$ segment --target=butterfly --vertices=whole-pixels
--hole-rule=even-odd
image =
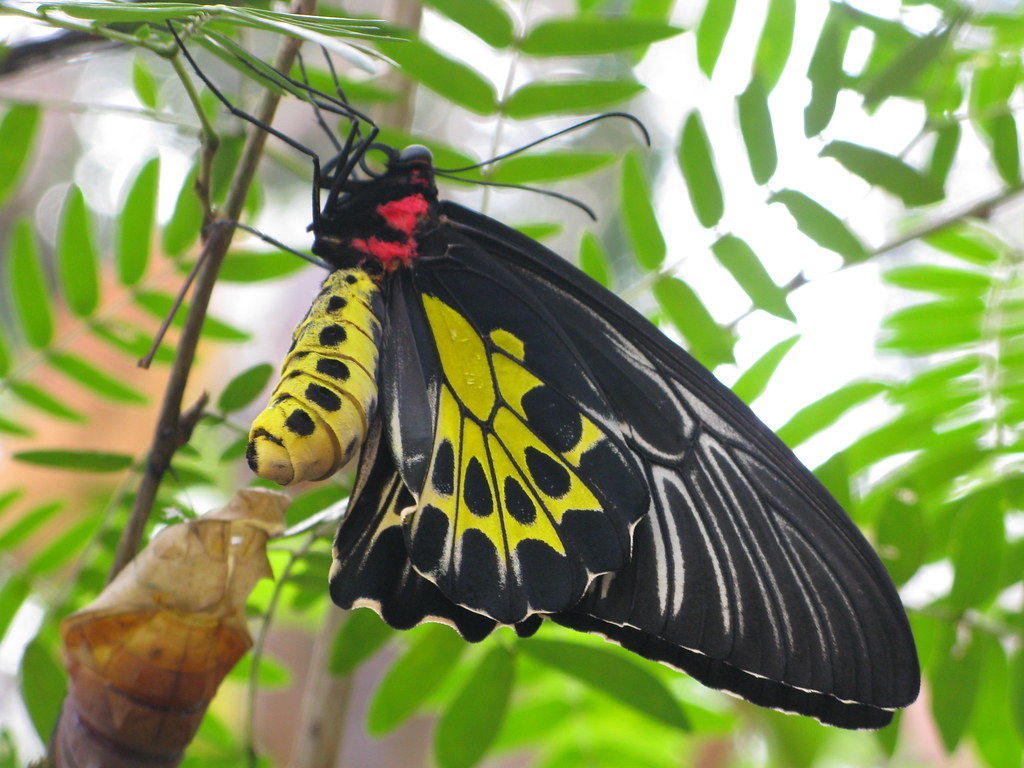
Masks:
[[[401,151],[376,141],[376,127],[344,101],[288,79],[313,104],[351,119],[353,126],[335,158],[322,167],[314,152],[260,123],[314,159],[314,253],[330,271],[298,328],[269,404],[253,423],[246,459],[257,474],[283,485],[327,478],[359,453],[355,485],[334,542],[329,593],[341,608],[371,607],[393,628],[407,629],[428,621],[450,624],[468,641],[479,641],[504,624],[527,638],[546,620],[599,636],[748,701],[846,728],[881,728],[917,697],[921,675],[908,619],[892,581],[864,536],[816,478],[731,390],[624,301],[538,242],[493,219],[438,196],[432,153],[417,144]],[[383,172],[367,164],[368,152],[384,154]]]

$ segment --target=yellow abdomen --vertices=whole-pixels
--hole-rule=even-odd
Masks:
[[[364,441],[377,403],[377,368],[381,329],[381,301],[379,289],[362,269],[336,270],[326,278],[306,317],[294,331],[292,347],[282,365],[281,377],[266,409],[253,421],[246,457],[251,468],[259,476],[284,485],[329,477],[351,458]]]

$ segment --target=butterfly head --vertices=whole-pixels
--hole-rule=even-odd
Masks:
[[[314,253],[336,268],[361,267],[371,274],[385,274],[410,265],[419,255],[419,238],[436,228],[438,199],[431,151],[422,145],[412,145],[401,151],[385,145],[373,145],[370,149],[382,151],[387,157],[386,170],[376,173],[360,163],[368,177],[347,179],[341,186],[344,194],[329,198],[315,231]]]

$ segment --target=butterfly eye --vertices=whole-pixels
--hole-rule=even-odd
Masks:
[[[432,153],[426,146],[418,145],[411,145],[402,150],[398,157],[398,162],[408,165],[419,164],[430,166],[433,164],[433,157]]]

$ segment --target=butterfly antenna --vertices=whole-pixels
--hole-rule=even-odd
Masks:
[[[577,130],[599,121],[611,118],[622,118],[628,120],[638,127],[647,146],[651,145],[650,135],[644,123],[635,116],[624,112],[608,112],[590,118],[521,146],[508,152],[501,154],[479,163],[460,168],[450,169],[436,169],[436,172],[449,174],[460,173],[484,167],[516,155],[534,147],[558,137]]]
[[[337,137],[337,132],[333,130],[327,125],[319,105],[314,102],[310,102],[317,124],[327,136],[334,147],[336,153],[342,152],[342,146]],[[302,81],[307,88],[310,87],[304,60],[300,51],[296,55],[297,64],[301,73]]]
[[[481,186],[517,189],[531,192],[554,198],[568,203],[580,209],[594,221],[599,219],[591,208],[581,201],[573,197],[551,190],[528,185],[496,182],[484,180],[468,179],[455,175],[451,172],[436,170],[434,175]]]

